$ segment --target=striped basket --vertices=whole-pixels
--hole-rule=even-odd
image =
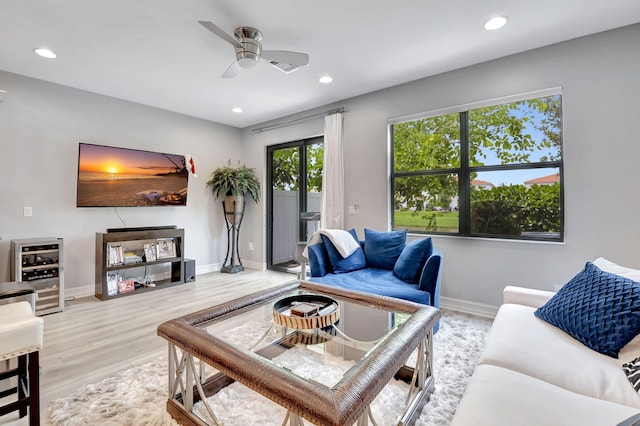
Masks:
[[[334,300],[325,296],[306,294],[308,295],[298,295],[284,298],[275,303],[273,309],[273,317],[276,324],[290,328],[297,329],[310,329],[323,328],[334,324],[339,318],[339,304]],[[331,311],[326,314],[303,317],[291,314],[291,307],[298,303],[304,303],[316,305],[321,311]]]

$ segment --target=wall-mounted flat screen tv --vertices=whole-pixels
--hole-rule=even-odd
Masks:
[[[185,206],[187,201],[188,175],[185,156],[172,154],[90,144],[79,143],[77,190],[77,207],[120,207],[161,206]]]

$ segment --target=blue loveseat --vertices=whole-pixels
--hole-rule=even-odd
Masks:
[[[359,249],[346,258],[341,256],[328,238],[322,235],[321,242],[307,246],[307,252],[311,273],[310,281],[360,291],[407,300],[439,308],[442,262],[442,252],[434,247],[430,238],[415,240],[406,244],[406,231],[377,232],[365,228],[365,240],[359,240],[354,230],[349,231],[360,245]]]

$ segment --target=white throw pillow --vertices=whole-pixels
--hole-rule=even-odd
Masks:
[[[610,261],[602,257],[600,257],[591,263],[593,263],[596,266],[603,271],[622,276],[630,279],[637,282],[640,282],[640,270],[628,268],[617,264]]]
[[[635,337],[620,350],[619,355],[618,353],[620,362],[625,363],[640,357],[640,334]]]

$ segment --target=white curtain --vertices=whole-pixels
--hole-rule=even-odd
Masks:
[[[324,147],[324,157],[322,191],[322,201],[320,227],[323,228],[343,229],[344,225],[344,179],[343,156],[343,116],[341,112],[325,116]]]

